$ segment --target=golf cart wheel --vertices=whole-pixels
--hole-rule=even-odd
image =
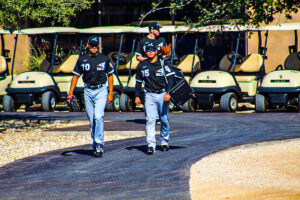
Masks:
[[[113,103],[113,107],[114,111],[119,112],[120,110],[120,94],[118,92],[114,92],[113,98],[113,102],[111,103]]]
[[[8,95],[5,95],[3,99],[3,107],[5,112],[15,112],[16,110],[16,106],[17,108],[15,101],[12,96]]]
[[[54,110],[56,106],[56,102],[55,95],[52,91],[48,91],[42,94],[42,100],[41,102],[42,106],[42,110],[48,112],[48,111],[52,111]]]
[[[256,94],[255,101],[255,108],[256,112],[265,112],[266,108],[266,100],[265,96],[260,94]]]
[[[300,112],[300,93],[298,96],[298,112]]]
[[[130,98],[127,94],[122,93],[120,97],[120,110],[124,112],[132,112],[133,110],[132,100]]]
[[[119,111],[114,109],[117,108],[115,109],[119,108],[119,105],[115,105],[115,104],[119,104],[119,94],[117,92],[113,92],[113,101],[111,103],[107,103],[105,109],[105,110],[109,112],[117,111]]]
[[[182,110],[185,112],[194,112],[196,111],[195,106],[194,100],[191,98],[189,100],[182,105]]]
[[[221,96],[220,106],[222,110],[226,111],[227,112],[235,112],[237,110],[238,106],[238,99],[236,95],[237,94],[235,94],[231,92],[230,92],[228,93],[227,93]]]
[[[173,102],[170,101],[169,104],[169,110],[170,112],[175,110],[175,106]]]

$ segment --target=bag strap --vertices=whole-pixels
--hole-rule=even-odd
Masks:
[[[164,66],[164,60],[162,59],[160,59],[160,61],[162,68],[163,73],[166,83],[167,85],[168,83],[168,81],[166,77]]]

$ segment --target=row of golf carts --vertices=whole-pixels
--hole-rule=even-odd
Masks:
[[[171,60],[174,67],[181,69],[185,77],[195,92],[195,98],[192,98],[179,108],[184,111],[209,110],[217,106],[228,112],[235,112],[238,108],[238,103],[247,102],[254,104],[256,112],[264,112],[268,109],[272,109],[280,107],[293,108],[300,111],[300,53],[297,48],[297,31],[300,27],[300,23],[292,23],[261,27],[230,25],[216,25],[193,28],[181,25],[177,26],[164,26],[160,29],[162,34],[173,34],[173,43],[177,44],[182,37],[187,36],[193,39],[193,47],[190,52],[178,58],[175,53],[178,46],[173,44]],[[57,56],[57,40],[67,34],[71,34],[79,38],[83,36],[92,34],[111,35],[118,36],[119,46],[117,51],[112,51],[108,55],[115,66],[114,83],[114,98],[113,103],[107,104],[106,111],[132,111],[136,108],[134,104],[135,84],[135,72],[138,62],[134,53],[137,37],[130,39],[131,50],[128,54],[124,53],[124,35],[129,34],[140,35],[148,33],[148,29],[129,26],[121,27],[99,27],[83,29],[57,27],[25,29],[16,33],[16,43],[18,34],[26,34],[30,36],[43,35],[51,35],[54,39],[52,52],[48,53],[48,57],[42,64],[39,71],[27,71],[16,76],[9,75],[5,59],[2,55],[0,61],[1,86],[7,86],[6,93],[3,98],[3,106],[5,111],[14,111],[23,104],[29,107],[34,104],[41,104],[43,111],[54,111],[58,102],[65,102],[69,90],[72,77],[72,71],[79,57],[84,49],[80,38],[77,52],[62,59]],[[237,37],[231,52],[227,52],[216,66],[204,71],[201,70],[201,56],[199,52],[199,36],[208,32],[236,33]],[[282,31],[293,30],[295,34],[295,45],[286,48],[291,52],[286,59],[283,66],[278,66],[275,71],[266,74],[264,63],[267,56],[267,47],[268,31]],[[240,55],[241,41],[247,32],[257,32],[259,37],[258,52],[244,56]],[[84,83],[80,77],[74,93],[79,100],[82,108],[84,107],[83,95]],[[266,32],[264,44],[262,46],[261,31]],[[170,109],[178,109],[174,105],[170,104]],[[6,31],[0,34],[8,34]],[[14,52],[12,67],[14,63]],[[181,38],[176,36],[180,34]]]

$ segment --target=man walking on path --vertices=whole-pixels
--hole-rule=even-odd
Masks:
[[[140,105],[141,103],[140,96],[142,88],[142,82],[144,82],[145,96],[145,106],[144,104],[146,119],[146,126],[147,142],[148,146],[147,151],[148,154],[153,154],[156,148],[155,129],[155,123],[157,114],[159,114],[161,118],[161,128],[160,132],[161,140],[161,146],[163,151],[169,151],[169,144],[168,146],[169,139],[169,134],[170,128],[168,115],[170,96],[168,92],[174,84],[174,73],[172,70],[172,68],[166,60],[157,57],[157,46],[152,43],[148,43],[145,47],[145,53],[148,59],[143,62],[139,63],[138,68],[136,75],[136,93],[135,104]]]
[[[154,44],[158,51],[157,55],[159,55],[161,49],[159,48],[163,46],[168,46],[164,37],[159,37],[160,35],[160,28],[161,28],[158,22],[151,22],[148,27],[149,31],[149,34],[145,37],[141,39],[138,43],[137,48],[135,53],[137,56],[137,60],[141,62],[142,62],[148,59],[147,58],[145,51],[147,44]],[[160,125],[161,124],[161,120],[159,115],[157,115],[156,118],[156,124]]]
[[[89,53],[80,57],[73,71],[74,75],[72,79],[71,85],[69,93],[68,100],[72,99],[74,89],[75,89],[79,76],[83,74],[83,79],[85,86],[84,92],[84,96],[86,111],[90,124],[91,137],[92,139],[93,153],[95,157],[101,157],[104,152],[103,146],[104,144],[104,112],[106,103],[111,103],[113,99],[113,74],[114,70],[113,66],[109,60],[107,56],[99,52],[99,40],[97,36],[91,36],[88,40],[88,45]],[[108,94],[107,87],[107,78],[108,80],[109,93]]]

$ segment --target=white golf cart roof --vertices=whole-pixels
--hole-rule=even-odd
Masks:
[[[253,31],[258,30],[258,28],[254,26],[250,25],[235,25],[231,24],[229,25],[223,24],[225,25],[214,25],[198,27],[194,28],[195,30],[196,28],[197,32],[231,32],[248,31]]]
[[[5,30],[1,29],[0,32],[0,34],[9,34],[11,33],[7,30]]]
[[[274,31],[287,31],[296,30],[300,30],[300,23],[282,23],[284,24],[269,25],[261,27],[259,27],[260,30],[265,31],[269,30]]]
[[[177,25],[179,26],[173,25],[168,25],[160,27],[160,31],[162,33],[170,33],[189,32],[193,33],[196,32],[229,32],[248,31],[257,31],[258,29],[257,27],[250,25],[215,25],[205,26],[195,27],[183,25]],[[141,28],[137,28],[132,32],[139,33],[147,33],[149,32],[148,27],[139,27]]]
[[[77,29],[73,27],[40,27],[38,28],[33,28],[23,29],[19,31],[15,31],[12,33],[17,34],[25,34],[29,35],[46,34],[56,34],[54,33],[61,34],[66,34],[64,33],[70,34],[74,34],[78,33],[78,29]]]
[[[168,33],[185,32],[194,32],[195,30],[190,28],[189,26],[183,25],[165,25],[160,28],[160,33]],[[137,27],[132,31],[135,33],[149,33],[149,31],[148,27]]]
[[[92,34],[102,34],[113,33],[132,33],[133,31],[136,27],[132,26],[104,26],[100,27],[95,27],[80,29],[78,29],[79,33]]]

